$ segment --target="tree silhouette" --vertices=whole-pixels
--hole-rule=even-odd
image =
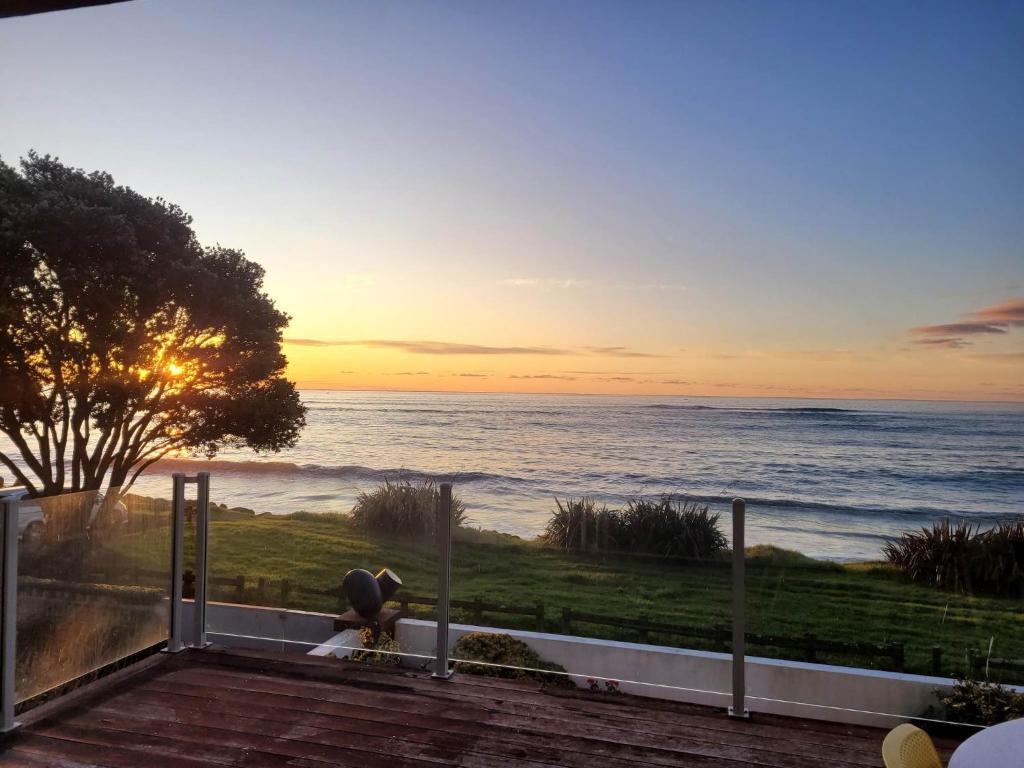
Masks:
[[[295,444],[306,413],[291,382],[283,377],[282,331],[289,321],[263,290],[263,269],[235,249],[200,246],[191,227],[191,216],[160,198],[150,199],[114,182],[109,174],[70,168],[55,158],[29,153],[19,171],[0,160],[0,428],[15,450],[0,454],[0,464],[35,494],[129,486],[145,468],[169,453],[213,455],[225,445],[275,451]]]

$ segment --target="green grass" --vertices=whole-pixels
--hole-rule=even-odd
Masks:
[[[822,640],[871,643],[905,642],[907,672],[931,673],[932,646],[942,647],[944,674],[962,672],[968,647],[986,651],[993,637],[993,657],[1024,659],[1024,605],[1017,599],[957,595],[907,581],[881,562],[843,565],[812,560],[799,553],[760,546],[747,551],[747,631],[763,634],[797,636],[812,632]],[[548,631],[559,632],[562,607],[604,615],[649,619],[693,626],[730,626],[731,572],[727,562],[671,561],[653,557],[573,553],[493,532],[459,529],[453,549],[452,598],[525,606],[544,605]],[[259,577],[323,589],[335,588],[349,569],[390,567],[402,577],[407,594],[436,595],[437,563],[431,539],[419,542],[369,534],[355,529],[344,515],[255,516],[217,514],[211,524],[209,558],[211,574],[228,577],[244,575],[248,587],[241,597],[226,587],[212,592],[213,599],[258,603],[254,587]],[[267,601],[274,606],[336,612],[339,604],[332,597],[293,593],[284,606],[273,583]],[[572,633],[621,640],[637,640],[631,630],[575,623]],[[485,623],[494,627],[536,629],[534,617],[485,613]],[[887,669],[888,660],[818,654],[821,661]],[[681,647],[710,648],[696,639],[651,635],[650,642]],[[750,654],[802,659],[800,651],[752,647]],[[469,620],[465,612],[453,610],[453,621]],[[425,607],[417,615],[430,616]]]

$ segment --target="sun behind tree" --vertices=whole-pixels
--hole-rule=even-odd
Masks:
[[[211,456],[226,446],[275,451],[294,445],[305,422],[305,410],[292,383],[284,378],[286,360],[281,350],[282,332],[289,320],[263,290],[263,269],[235,249],[200,246],[191,227],[191,218],[177,206],[116,185],[109,174],[70,168],[55,158],[29,153],[18,171],[0,161],[0,428],[15,448],[13,455],[0,453],[0,465],[36,495],[129,486],[142,471],[165,455],[188,453]]]

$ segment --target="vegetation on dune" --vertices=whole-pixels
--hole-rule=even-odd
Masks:
[[[541,538],[547,544],[567,549],[598,549],[681,558],[707,558],[716,556],[726,551],[729,544],[719,526],[719,515],[710,513],[709,507],[670,496],[654,500],[642,498],[630,499],[623,510],[609,510],[588,498],[556,500],[556,508]]]
[[[990,530],[984,531],[964,521],[953,524],[946,518],[918,531],[903,534],[900,538],[885,545],[883,552],[888,562],[913,581],[960,593],[982,592],[1024,597],[1024,519],[1002,523]]]
[[[908,581],[887,563],[843,565],[818,561],[784,550],[756,546],[747,552],[747,630],[765,635],[799,637],[810,633],[821,639],[855,643],[905,642],[907,672],[931,673],[933,646],[941,649],[943,674],[964,673],[969,649],[1001,658],[1024,659],[1024,612],[1018,599],[953,594]],[[518,606],[545,606],[545,631],[561,632],[560,612],[565,607],[584,612],[697,627],[729,627],[732,596],[729,560],[671,560],[612,552],[571,552],[497,532],[457,529],[452,558],[452,599]],[[439,564],[432,539],[403,537],[361,530],[344,514],[308,517],[260,516],[212,521],[208,557],[213,577],[245,577],[245,591],[226,585],[213,586],[212,599],[337,613],[338,597],[299,591],[296,585],[325,591],[337,588],[348,569],[360,567],[374,571],[387,565],[402,577],[404,594],[435,596]],[[639,639],[633,630],[574,622],[573,634],[628,641]],[[489,627],[536,630],[535,616],[484,612]],[[715,644],[695,638],[650,632],[650,643],[713,650]],[[886,669],[887,660],[819,652],[819,661]],[[752,646],[751,654],[803,659],[797,650]],[[286,580],[294,587],[285,599],[273,586],[264,595],[256,590],[260,578],[276,584]],[[149,563],[167,544],[154,542],[153,554],[138,542],[129,551]],[[469,608],[452,608],[454,622],[475,623]],[[433,618],[434,608],[412,604],[411,611],[416,618]]]
[[[382,485],[368,492],[360,492],[351,514],[353,523],[362,530],[410,536],[431,535],[435,532],[437,508],[440,501],[440,488],[428,480],[417,485],[404,481],[394,483],[387,481]],[[461,526],[465,521],[465,506],[459,498],[453,495],[451,505],[452,527]]]

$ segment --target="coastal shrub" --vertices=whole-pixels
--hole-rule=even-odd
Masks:
[[[609,543],[615,538],[615,531],[610,530],[617,521],[616,514],[611,512],[604,506],[598,507],[593,499],[585,498],[574,499],[570,497],[563,500],[555,499],[556,507],[540,539],[545,543],[555,546],[568,549],[581,547],[585,542],[603,548],[614,548],[614,544]],[[584,528],[589,536],[584,536]],[[610,541],[606,547],[604,540]]]
[[[436,510],[441,490],[429,480],[419,484],[413,484],[406,481],[395,483],[388,481],[369,492],[360,492],[350,515],[355,526],[366,531],[411,536],[433,535],[436,527]],[[451,512],[453,528],[465,523],[465,507],[461,500],[453,494]]]
[[[631,500],[620,514],[620,548],[634,552],[659,554],[667,557],[706,558],[725,551],[728,546],[727,539],[719,527],[719,515],[710,513],[708,506],[667,496],[657,500],[639,499]]]
[[[545,543],[569,549],[600,549],[658,555],[668,557],[707,558],[725,551],[729,543],[719,526],[719,515],[710,513],[707,506],[668,496],[657,499],[638,498],[628,501],[624,509],[611,511],[588,498],[556,500],[556,507],[541,538]]]
[[[1005,522],[987,531],[963,521],[953,524],[946,518],[918,531],[906,533],[883,547],[883,554],[889,562],[911,580],[962,593],[983,592],[1024,595],[1024,520]]]
[[[542,660],[527,644],[506,634],[496,633],[473,632],[462,635],[455,644],[453,654],[455,671],[485,676],[519,679],[528,679],[551,685],[574,687],[564,668],[559,665]],[[484,662],[476,665],[471,661]]]
[[[1009,688],[993,683],[968,679],[957,680],[952,690],[947,693],[942,690],[935,691],[945,710],[944,715],[949,721],[986,726],[995,725],[1013,719],[1024,717],[1024,694],[1017,693]]]

